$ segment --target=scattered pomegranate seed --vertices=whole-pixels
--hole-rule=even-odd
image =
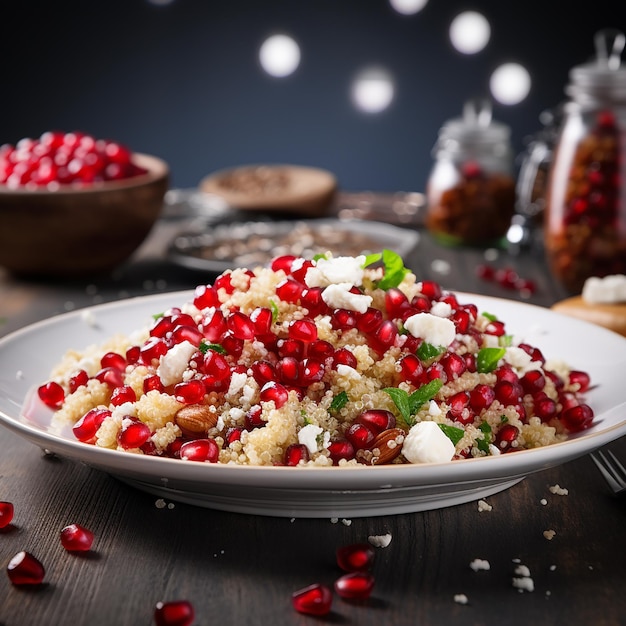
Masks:
[[[7,573],[11,583],[17,586],[34,586],[39,585],[43,582],[45,575],[45,568],[38,559],[31,554],[25,551],[21,551],[14,556],[10,561],[7,567]]]
[[[583,393],[588,390],[590,383],[590,378],[589,374],[583,371],[576,370],[572,370],[569,374],[569,383],[572,385],[578,385],[578,392]]]
[[[79,387],[84,386],[88,383],[89,377],[86,371],[81,369],[77,371],[74,375],[70,377],[69,382],[69,389],[70,393],[74,393]]]
[[[301,461],[305,462],[309,461],[310,457],[308,448],[302,444],[292,444],[285,450],[283,462],[287,466],[297,466]]]
[[[568,430],[572,432],[578,432],[586,429],[591,426],[594,415],[593,410],[587,404],[578,404],[580,405],[570,407],[564,410],[561,415],[561,420]]]
[[[371,574],[364,572],[352,572],[342,576],[335,581],[334,588],[338,595],[345,599],[354,600],[365,600],[369,598],[372,592],[375,582],[374,578]]]
[[[155,607],[154,614],[154,621],[157,626],[191,626],[195,617],[195,611],[193,606],[189,601],[183,600],[165,602],[158,602]]]
[[[515,290],[523,297],[527,297],[534,294],[537,290],[537,285],[533,280],[522,277],[512,268],[508,267],[497,269],[488,264],[479,264],[476,268],[476,275],[483,280],[490,282],[495,282],[503,288],[509,290]]]
[[[368,570],[372,565],[375,553],[371,545],[364,543],[358,543],[340,547],[336,552],[336,558],[338,566],[343,570],[347,572],[360,572]]]
[[[268,382],[261,388],[260,397],[261,402],[266,402],[273,401],[277,409],[285,405],[288,399],[288,391],[283,384],[275,382]]]
[[[5,528],[12,522],[14,514],[14,506],[11,502],[5,501],[0,501],[0,528]]]
[[[89,551],[93,543],[94,537],[93,533],[83,526],[76,524],[71,524],[61,530],[60,537],[62,545],[67,551],[74,552],[82,552]]]
[[[326,615],[330,612],[332,604],[332,591],[327,586],[320,584],[313,584],[297,591],[292,594],[292,603],[295,610],[304,614],[320,616]]]
[[[195,288],[193,304],[200,310],[212,307],[216,307],[220,304],[216,288],[209,285],[201,285]]]
[[[53,381],[51,381],[46,383],[38,388],[38,394],[43,403],[49,407],[55,409],[59,409],[62,405],[65,399],[65,392],[61,385]]]
[[[74,424],[72,429],[74,434],[79,441],[87,443],[93,443],[97,432],[105,419],[111,415],[111,410],[99,408],[95,408],[90,410]]]
[[[181,459],[199,462],[205,462],[216,463],[219,457],[219,447],[214,439],[209,438],[205,439],[198,439],[186,442],[180,447],[179,454]]]
[[[133,449],[138,448],[147,442],[151,435],[151,431],[148,425],[140,421],[136,418],[125,417],[122,421],[122,427],[117,436],[117,442],[123,449]]]

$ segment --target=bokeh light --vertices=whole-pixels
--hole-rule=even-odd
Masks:
[[[167,6],[172,4],[176,1],[174,0],[146,0],[148,4],[150,4],[154,6]]]
[[[412,15],[422,10],[426,4],[427,4],[428,0],[389,0],[391,7],[396,11],[401,14],[406,15]]]
[[[490,80],[490,89],[493,96],[500,104],[511,105],[517,104],[526,98],[530,91],[531,85],[531,78],[529,72],[521,65],[517,63],[505,63],[497,68],[492,74]]]
[[[276,77],[286,77],[293,73],[299,66],[301,57],[300,49],[296,41],[292,38],[283,34],[277,34],[266,39],[261,46],[259,53],[259,60],[262,67],[269,75]]]
[[[353,102],[358,109],[367,113],[379,113],[387,109],[393,100],[395,93],[394,81],[389,71],[380,67],[370,67],[362,70],[356,75],[352,83],[351,94]]]
[[[484,49],[489,41],[491,33],[491,28],[487,19],[480,13],[473,11],[467,11],[457,15],[450,24],[449,34],[452,45],[460,52],[464,54],[474,54]]]

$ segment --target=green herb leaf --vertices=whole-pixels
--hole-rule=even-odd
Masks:
[[[374,254],[370,254],[366,255],[365,260],[362,266],[364,268],[376,263],[382,259],[382,254],[380,253],[372,253]]]
[[[328,258],[327,253],[320,253],[315,255],[314,255],[312,260],[316,262],[320,260],[320,259],[327,260]]]
[[[462,429],[444,424],[438,424],[439,427],[443,432],[452,442],[455,446],[462,438],[464,434],[463,428]]]
[[[153,314],[152,317],[155,321],[163,317],[164,317],[164,313],[155,313],[157,314]]]
[[[411,415],[416,414],[424,403],[431,400],[439,391],[443,385],[443,380],[437,378],[424,385],[423,385],[409,396],[408,397],[409,407]]]
[[[409,395],[405,390],[398,388],[386,388],[382,390],[387,393],[391,398],[396,406],[406,424],[408,425],[412,425]]]
[[[341,410],[348,402],[349,400],[348,394],[344,391],[342,391],[334,397],[329,408],[329,411],[334,412]]]
[[[277,317],[278,319],[279,311],[278,306],[274,300],[270,299],[268,302],[270,310],[271,310],[272,314],[272,321],[276,323]]]
[[[222,346],[218,344],[211,343],[207,343],[203,340],[199,345],[199,349],[202,354],[206,354],[210,350],[222,354],[227,354],[226,349]]]
[[[378,284],[378,287],[384,290],[396,287],[404,280],[404,278],[409,271],[405,266],[401,256],[390,250],[385,249],[382,254],[382,258],[385,270],[384,276]]]
[[[477,439],[476,442],[478,449],[486,453],[490,452],[489,451],[489,447],[491,440],[491,435],[492,431],[491,426],[486,422],[484,421],[480,424],[479,429],[483,434],[483,439]]]
[[[423,361],[428,361],[436,357],[446,349],[443,347],[437,347],[425,341],[421,343],[416,352],[417,356]]]
[[[497,366],[498,361],[505,355],[506,351],[505,347],[488,347],[480,349],[477,355],[477,371],[480,373],[488,373],[493,371]]]
[[[499,337],[498,338],[498,345],[502,347],[509,347],[512,345],[513,337],[512,335],[503,335]]]
[[[494,315],[487,312],[482,312],[481,315],[489,320],[493,322],[498,320],[497,316]]]

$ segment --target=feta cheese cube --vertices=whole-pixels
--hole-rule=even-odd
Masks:
[[[443,346],[447,347],[455,339],[456,333],[456,328],[453,322],[449,319],[437,316],[431,313],[419,313],[408,318],[404,324],[405,328],[415,337],[421,338],[428,343],[437,346]]]
[[[159,365],[157,369],[157,374],[165,387],[181,381],[183,374],[189,363],[190,358],[197,350],[196,346],[187,341],[184,341],[173,346],[166,354],[161,357]]]
[[[451,460],[455,453],[455,447],[451,440],[447,437],[435,422],[426,421],[418,423],[412,426],[405,438],[402,449],[402,453],[407,460],[411,463],[429,463],[446,462]]]

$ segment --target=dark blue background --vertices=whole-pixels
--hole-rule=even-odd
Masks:
[[[489,74],[502,62],[517,61],[529,70],[534,81],[529,97],[517,106],[495,106],[494,116],[512,126],[515,151],[522,151],[524,138],[539,128],[538,114],[561,101],[569,69],[594,55],[593,35],[604,26],[626,30],[626,3],[622,0],[567,1],[431,0],[419,14],[400,16],[383,0],[177,0],[168,7],[156,7],[143,0],[65,0],[43,2],[3,2],[0,45],[2,63],[0,143],[40,134],[47,129],[82,130],[98,137],[116,139],[139,151],[156,154],[171,163],[173,186],[194,187],[204,175],[217,169],[249,163],[287,162],[328,168],[336,173],[344,190],[423,190],[431,162],[431,149],[442,122],[460,114],[463,101],[488,92]],[[384,64],[396,78],[396,99],[382,114],[369,115],[357,111],[350,102],[349,85],[356,71],[369,64]],[[303,59],[295,75],[277,80],[260,71],[257,52],[264,39],[277,31],[292,35],[300,45]],[[459,12],[470,9],[482,12],[491,22],[492,35],[487,49],[467,57],[455,51],[448,38],[449,23]]]

